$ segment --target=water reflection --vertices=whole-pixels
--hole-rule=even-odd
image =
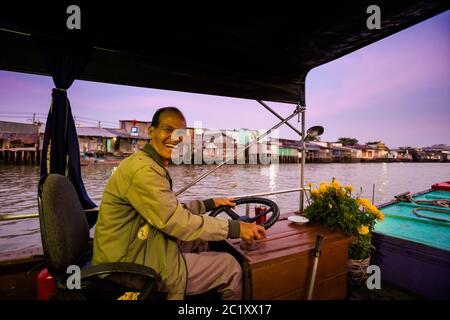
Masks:
[[[343,184],[350,184],[357,190],[362,189],[362,195],[371,199],[373,184],[375,184],[375,204],[380,204],[391,200],[395,194],[407,191],[415,192],[427,189],[435,182],[450,180],[450,163],[363,163],[337,164],[307,164],[305,170],[305,181],[309,181],[317,185],[323,181],[329,181],[334,176]],[[194,199],[266,192],[299,187],[300,171],[298,164],[270,165],[225,165],[221,168],[181,195],[181,199]],[[37,185],[40,168],[27,166],[10,166],[0,165],[0,214],[14,214],[37,213]],[[14,221],[0,223],[0,251],[11,250],[40,246],[39,224],[37,218],[28,220]],[[88,194],[95,203],[100,204],[103,190],[116,165],[95,164],[82,167],[82,174]],[[169,170],[174,182],[174,191],[178,190],[214,166],[207,165],[170,166]],[[278,204],[282,212],[298,210],[299,202],[298,193],[267,196]]]

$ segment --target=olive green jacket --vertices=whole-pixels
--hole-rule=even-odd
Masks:
[[[172,189],[171,179],[159,156],[148,143],[143,149],[123,160],[117,169],[110,178],[105,188],[95,229],[94,242],[93,264],[113,262],[131,262],[145,265],[151,267],[160,275],[164,285],[163,290],[168,292],[168,299],[183,299],[186,286],[187,276],[185,262],[177,244],[177,240],[190,241],[199,239],[212,241],[223,240],[229,237],[239,237],[239,223],[235,221],[212,217],[202,214],[209,210],[213,209],[213,200],[195,201],[185,204],[179,203]]]

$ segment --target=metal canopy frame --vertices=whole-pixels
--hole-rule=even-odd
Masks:
[[[176,196],[180,195],[196,184],[227,163],[231,160],[234,160],[238,156],[244,152],[253,145],[255,144],[272,132],[274,130],[278,128],[282,125],[286,123],[295,116],[299,114],[302,109],[297,107],[290,115],[265,132],[265,133],[261,134],[256,138],[248,143],[247,143],[245,147],[237,153],[233,159],[226,159],[220,163],[215,167],[200,176],[192,182],[183,187],[175,193]]]
[[[226,159],[216,166],[179,190],[175,194],[177,197],[205,178],[230,161],[244,152],[269,134],[274,130],[285,124],[301,136],[301,153],[300,176],[300,188],[294,190],[300,192],[299,212],[303,212],[304,208],[304,178],[305,156],[305,119],[306,107],[302,106],[298,103],[294,111],[288,117],[284,118],[277,113],[265,103],[260,100],[256,101],[282,121],[280,122],[250,142],[231,159]],[[301,116],[301,132],[287,122],[296,115]]]

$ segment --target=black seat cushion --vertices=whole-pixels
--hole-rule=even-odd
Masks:
[[[71,182],[66,177],[56,174],[50,174],[45,181],[39,198],[39,209],[42,243],[47,264],[50,273],[54,276],[60,276],[65,275],[69,265],[78,264],[83,253],[87,248],[89,237],[89,232],[88,223],[76,191]]]

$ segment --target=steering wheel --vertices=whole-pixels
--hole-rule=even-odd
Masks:
[[[223,212],[227,213],[233,220],[237,220],[245,222],[252,223],[272,212],[272,216],[263,223],[261,225],[266,229],[270,228],[278,219],[280,214],[279,208],[276,203],[268,199],[262,198],[251,197],[247,198],[243,198],[232,201],[238,205],[255,203],[253,204],[260,204],[269,207],[266,211],[260,213],[253,217],[247,216],[241,216],[234,211],[231,206],[220,206],[211,211],[210,216],[214,217],[218,215]]]

